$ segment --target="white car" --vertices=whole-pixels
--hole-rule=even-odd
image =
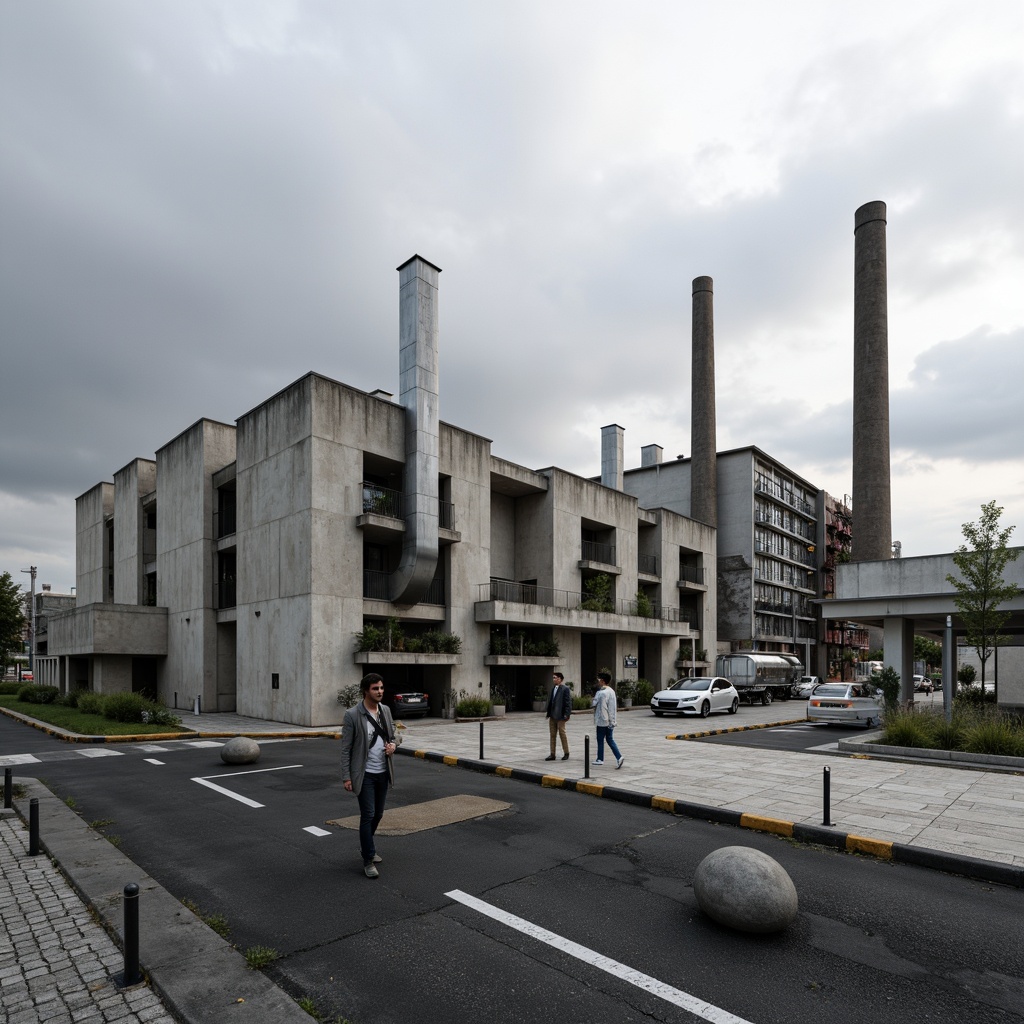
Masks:
[[[729,680],[721,677],[693,677],[680,679],[669,688],[655,693],[650,702],[650,708],[657,717],[666,714],[691,714],[706,717],[713,711],[722,711],[735,714],[739,705],[738,693]]]
[[[804,699],[809,698],[814,688],[821,683],[820,677],[813,675],[806,675],[801,677],[799,681],[793,685],[791,692],[793,697]]]
[[[884,704],[883,695],[873,684],[861,682],[857,683],[836,682],[821,684],[815,688],[808,701],[806,713],[807,720],[812,723],[858,725],[869,728],[880,723]]]

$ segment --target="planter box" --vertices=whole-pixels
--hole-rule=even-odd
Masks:
[[[511,666],[534,667],[554,667],[564,665],[564,658],[560,656],[508,655],[486,655],[483,660],[484,666]]]
[[[360,665],[374,664],[379,665],[461,665],[461,655],[399,652],[374,652],[356,652],[353,657],[354,663]]]

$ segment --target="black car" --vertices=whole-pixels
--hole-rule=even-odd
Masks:
[[[427,716],[429,712],[429,698],[427,694],[422,692],[408,692],[404,691],[395,693],[385,693],[384,702],[390,709],[395,719]]]

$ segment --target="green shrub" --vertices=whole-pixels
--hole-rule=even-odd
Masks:
[[[957,672],[957,679],[961,686],[968,687],[972,686],[976,677],[976,670],[972,665],[968,664],[961,665]]]
[[[995,704],[996,700],[996,694],[992,691],[982,691],[980,687],[976,688],[972,686],[965,689],[961,689],[957,694],[955,698],[955,706],[960,705],[966,707],[982,707],[986,705]]]
[[[37,687],[33,684],[22,684],[17,691],[17,698],[20,702],[27,703],[37,703],[35,698]]]
[[[896,746],[927,748],[932,746],[931,731],[927,720],[928,716],[917,714],[911,711],[903,711],[895,709],[890,709],[885,712],[883,743]]]
[[[103,716],[114,721],[134,723],[143,721],[143,712],[147,710],[147,702],[141,695],[131,692],[120,692],[107,695],[103,703]]]
[[[638,705],[648,705],[653,697],[655,690],[653,685],[647,679],[639,679],[636,683],[636,693],[634,699],[634,703]]]
[[[54,703],[59,706],[71,708],[77,708],[78,704],[78,691],[73,691],[66,694],[59,695]]]
[[[900,674],[890,666],[878,672],[872,674],[871,682],[883,692],[885,707],[890,710],[898,706],[900,699]]]
[[[104,710],[104,697],[92,691],[86,690],[79,693],[77,699],[77,707],[80,712],[87,714],[102,715]]]
[[[978,722],[967,729],[964,739],[964,749],[974,753],[1009,756],[1024,756],[1024,733],[1010,721],[1004,718],[992,718]]]
[[[491,703],[490,699],[479,697],[466,697],[459,701],[455,707],[455,713],[457,717],[464,718],[470,718],[485,717],[490,713]]]
[[[948,723],[943,718],[935,722],[932,729],[932,745],[935,749],[952,750],[963,749],[962,745],[964,736],[964,730],[962,724],[956,720]]]
[[[5,695],[12,696],[18,693],[22,685],[19,681],[5,681],[0,683],[0,695]]]
[[[583,695],[574,695],[572,698],[572,709],[575,711],[588,711],[592,708],[591,697]]]
[[[158,701],[145,700],[145,706],[142,712],[141,719],[143,723],[177,728],[181,725],[181,719]]]

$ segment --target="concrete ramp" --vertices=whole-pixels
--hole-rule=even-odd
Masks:
[[[469,795],[458,795],[386,810],[377,831],[378,836],[403,836],[508,810],[513,806],[507,802]],[[358,815],[327,820],[326,824],[358,831],[360,819]]]

